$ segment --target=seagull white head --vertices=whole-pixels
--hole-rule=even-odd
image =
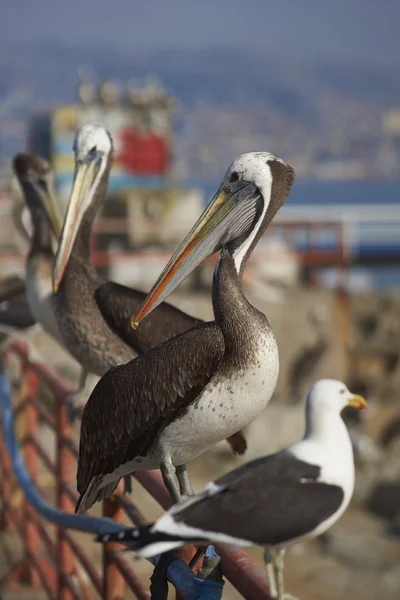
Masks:
[[[75,168],[74,179],[54,266],[53,275],[53,290],[57,291],[63,277],[79,227],[87,211],[94,203],[95,196],[112,154],[113,148],[112,139],[108,131],[99,123],[90,123],[83,126],[78,130],[74,142]]]
[[[280,158],[270,152],[252,152],[242,155],[234,161],[225,174],[218,190],[208,206],[178,248],[163,271],[147,297],[140,311],[132,318],[131,323],[134,327],[169,295],[203,260],[222,248],[228,246],[234,258],[236,270],[241,272],[247,252],[256,242],[285,200],[290,191],[294,178],[294,170]]]
[[[307,406],[308,410],[317,411],[321,410],[325,411],[332,411],[339,414],[348,406],[358,409],[364,409],[367,405],[366,401],[362,396],[351,393],[345,384],[340,381],[332,379],[321,379],[312,386],[307,397]]]

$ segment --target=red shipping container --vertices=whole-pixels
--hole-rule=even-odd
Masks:
[[[151,132],[145,133],[141,133],[136,131],[131,128],[127,128],[120,131],[120,144],[121,150],[116,156],[116,161],[128,171],[137,175],[147,176],[154,175],[164,175],[169,167],[169,153],[166,139]]]

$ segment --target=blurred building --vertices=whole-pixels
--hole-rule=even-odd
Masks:
[[[74,171],[73,141],[77,129],[87,122],[99,121],[110,131],[114,144],[114,160],[108,186],[109,201],[103,211],[103,215],[113,217],[133,216],[128,221],[132,228],[128,230],[129,245],[140,246],[153,244],[162,245],[174,244],[184,231],[192,224],[194,214],[201,212],[202,196],[199,190],[187,190],[170,187],[170,177],[173,155],[172,125],[176,99],[168,93],[154,77],[148,79],[144,85],[129,84],[123,94],[114,82],[106,81],[96,86],[82,70],[79,74],[78,101],[74,105],[60,106],[33,116],[29,125],[28,145],[30,150],[49,159],[54,171],[57,190],[61,201],[66,204],[72,184]]]

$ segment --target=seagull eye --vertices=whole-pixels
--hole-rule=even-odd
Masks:
[[[231,174],[229,181],[231,182],[229,183],[234,183],[238,181],[240,178],[239,173],[235,171]]]
[[[344,394],[346,390],[345,389],[342,389],[342,391],[341,389],[339,393],[341,394]]]

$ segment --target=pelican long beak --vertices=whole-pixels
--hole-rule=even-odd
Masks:
[[[367,403],[365,399],[365,398],[360,395],[353,395],[350,399],[348,403],[351,407],[361,410],[366,408],[367,407]]]
[[[136,328],[143,319],[172,293],[175,288],[206,259],[243,232],[253,220],[256,213],[257,201],[260,197],[259,189],[253,184],[245,182],[234,192],[228,193],[221,187],[189,233],[177,249],[152,288],[140,310],[131,320],[131,327]]]
[[[80,161],[76,166],[71,194],[66,213],[58,247],[53,270],[53,292],[56,293],[62,280],[71,254],[72,248],[86,209],[85,198],[86,200],[98,172],[98,163],[95,161]]]
[[[45,186],[41,186],[33,182],[33,184],[41,200],[41,203],[47,219],[48,220],[57,239],[59,239],[61,234],[62,226],[62,220],[59,213],[58,207],[53,190],[46,184]]]

